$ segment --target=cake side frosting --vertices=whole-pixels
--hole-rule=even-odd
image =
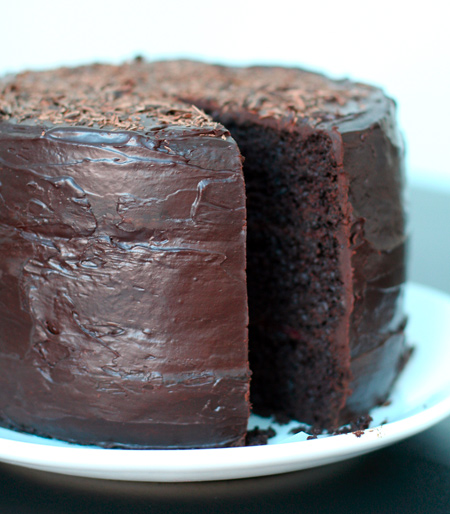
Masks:
[[[393,383],[407,360],[410,352],[405,337],[406,318],[403,309],[403,298],[406,274],[407,235],[405,229],[405,216],[403,208],[404,170],[403,155],[403,143],[395,123],[395,111],[393,102],[381,99],[368,128],[355,127],[343,133],[344,151],[344,166],[350,178],[350,198],[354,217],[351,242],[354,277],[353,285],[355,301],[350,327],[350,340],[352,360],[353,392],[346,405],[345,416],[361,412],[365,405],[383,403],[387,398]]]
[[[194,109],[181,106],[181,116],[174,102],[168,109],[160,106],[152,111],[152,130],[146,134],[122,129],[113,131],[48,122],[44,125],[6,122],[0,123],[0,174],[1,304],[0,415],[1,425],[83,443],[107,446],[165,448],[243,445],[249,412],[248,394],[247,315],[245,272],[245,196],[240,153],[227,131]]]

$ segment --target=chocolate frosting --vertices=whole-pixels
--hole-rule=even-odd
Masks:
[[[336,356],[349,383],[334,419],[343,422],[384,401],[408,353],[403,334],[402,291],[404,280],[403,148],[395,126],[393,102],[378,89],[346,81],[334,81],[303,70],[273,67],[230,68],[186,61],[153,63],[133,62],[118,67],[102,65],[25,74],[4,79],[0,86],[0,170],[1,304],[0,414],[4,425],[86,443],[149,447],[222,446],[242,443],[248,414],[247,314],[245,280],[245,199],[240,154],[228,131],[198,109],[202,109],[226,126],[227,122],[256,124],[302,137],[315,132],[328,135],[333,144],[333,158],[340,169],[340,199],[345,215],[340,230],[339,268],[345,287],[345,314],[335,335]]]
[[[9,124],[0,124],[0,172],[1,304],[0,415],[5,425],[77,442],[128,447],[201,447],[243,444],[248,416],[247,310],[245,276],[245,199],[240,154],[227,132],[216,124],[192,127],[172,125],[146,136],[124,131],[115,132],[66,127],[25,127]]]

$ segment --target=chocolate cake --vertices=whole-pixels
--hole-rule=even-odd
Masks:
[[[409,353],[404,338],[405,319],[401,302],[404,280],[403,149],[395,124],[394,105],[379,89],[347,81],[335,81],[302,70],[272,67],[231,68],[186,61],[147,63],[139,60],[120,66],[97,65],[44,72],[26,73],[4,79],[0,87],[0,424],[8,427],[72,441],[122,447],[167,448],[226,446],[244,444],[249,409],[248,324],[252,406],[255,412],[282,415],[323,428],[334,428],[367,413],[370,408],[385,401]]]

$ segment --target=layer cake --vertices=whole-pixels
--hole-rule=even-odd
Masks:
[[[385,400],[409,353],[404,337],[405,318],[401,303],[404,280],[403,147],[395,125],[394,103],[378,89],[348,81],[334,81],[303,70],[271,67],[231,68],[186,61],[147,63],[139,60],[120,66],[97,65],[44,72],[26,73],[4,79],[0,91],[0,270],[0,421],[3,426],[82,443],[124,447],[171,448],[243,445],[250,406],[247,325],[249,333],[252,405],[255,412],[282,415],[323,428],[334,428],[366,413]]]

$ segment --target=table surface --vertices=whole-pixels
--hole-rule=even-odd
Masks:
[[[79,513],[99,514],[164,512],[168,514],[203,513],[294,513],[403,513],[450,513],[450,417],[442,422],[423,433],[402,442],[367,455],[336,464],[304,471],[269,477],[218,482],[173,484],[139,483],[86,479],[36,471],[4,464],[0,464],[0,514],[66,514]]]

